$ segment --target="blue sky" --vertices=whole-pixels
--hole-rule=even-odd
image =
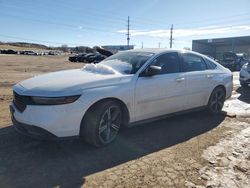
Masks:
[[[69,46],[84,45],[94,46],[95,45],[111,45],[126,44],[126,31],[127,17],[130,16],[131,24],[131,38],[130,43],[136,45],[136,48],[141,48],[142,41],[144,47],[158,47],[159,43],[163,47],[169,47],[169,29],[174,23],[174,29],[173,36],[174,40],[173,47],[176,48],[191,47],[191,43],[192,39],[214,38],[236,36],[250,35],[250,0],[172,0],[98,0],[73,0],[69,1],[63,0],[0,0],[0,41],[19,41],[41,43],[51,46],[59,46],[63,44],[68,44]]]

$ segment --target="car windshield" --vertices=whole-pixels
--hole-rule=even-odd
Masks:
[[[113,55],[99,63],[110,67],[116,71],[121,73],[124,74],[135,74],[142,66],[148,59],[154,55],[154,53],[146,52],[136,52],[128,51],[124,52],[120,52],[114,55]]]

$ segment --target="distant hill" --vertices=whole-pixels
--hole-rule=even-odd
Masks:
[[[19,42],[0,42],[0,49],[4,49],[21,50],[56,50],[60,50],[66,52],[73,52],[77,53],[88,52],[93,52],[93,49],[89,47],[85,46],[69,47],[67,45],[63,45],[60,47],[49,47],[45,45],[33,43]]]
[[[0,42],[0,45],[14,46],[19,47],[31,48],[40,49],[49,49],[49,47],[45,45],[33,43],[19,42],[9,42],[3,43],[5,42]]]

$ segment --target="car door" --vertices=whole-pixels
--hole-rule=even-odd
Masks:
[[[180,70],[180,61],[178,53],[174,52],[163,54],[152,60],[149,66],[152,65],[161,67],[161,72],[153,76],[139,76],[135,88],[135,117],[137,121],[154,117],[160,116],[166,114],[175,112],[181,110],[186,104],[186,98],[185,94],[186,84],[184,74]]]
[[[213,85],[210,81],[213,77],[212,71],[210,70],[209,69],[206,63],[202,57],[195,54],[189,53],[182,53],[182,71],[185,72],[185,76],[187,87],[186,91],[187,99],[187,109],[190,109],[198,107],[205,106],[208,98],[211,93]]]

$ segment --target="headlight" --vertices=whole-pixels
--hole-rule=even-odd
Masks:
[[[76,101],[80,96],[81,95],[74,95],[76,96],[72,96],[58,97],[31,97],[33,102],[35,103],[33,104],[42,105],[56,105],[72,103]]]

